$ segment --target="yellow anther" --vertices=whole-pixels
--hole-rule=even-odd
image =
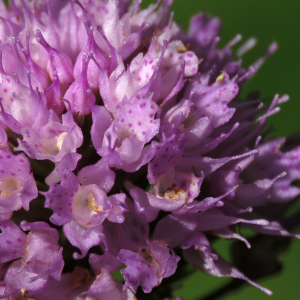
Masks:
[[[25,297],[26,291],[25,287],[24,289],[23,287],[20,292],[21,292],[22,296]]]
[[[103,206],[98,206],[96,205],[96,201],[94,200],[87,200],[88,205],[87,206],[87,207],[92,209],[96,212],[98,213],[99,212],[103,212]]]
[[[178,46],[177,51],[179,53],[183,53],[189,50],[184,46],[186,45],[180,44],[182,45]]]
[[[221,82],[224,78],[225,74],[223,73],[217,77],[216,80],[217,83]]]
[[[174,188],[176,187],[172,187],[168,189],[163,193],[163,197],[169,197],[167,198],[174,200],[172,199],[177,199],[181,198],[185,200],[186,200],[187,196],[186,191],[185,193],[182,189]]]

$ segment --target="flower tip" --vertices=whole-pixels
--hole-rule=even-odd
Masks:
[[[260,219],[262,220],[257,220],[257,224],[263,226],[267,226],[271,223],[270,222],[264,219]]]
[[[281,104],[286,102],[290,99],[289,95],[284,95],[281,97],[280,98],[278,102],[278,104]]]
[[[285,172],[283,172],[277,177],[281,178],[287,175],[287,173]]]
[[[98,32],[102,35],[104,34],[102,27],[99,25],[96,27]]]
[[[264,288],[261,290],[267,294],[267,295],[272,296],[273,294],[274,293],[270,290],[266,288]]]
[[[240,41],[242,39],[242,35],[241,34],[237,34],[235,38],[236,41]]]
[[[229,48],[235,45],[242,40],[242,36],[241,34],[237,34],[226,46],[226,47],[230,47]]]
[[[35,35],[37,41],[41,43],[42,42],[44,42],[44,39],[42,35],[41,30],[37,29]]]
[[[214,41],[214,45],[217,45],[221,38],[218,36],[216,37],[215,37]]]
[[[73,258],[76,260],[82,258],[82,254],[81,256],[78,252],[74,252],[73,254]]]
[[[195,90],[192,90],[189,95],[189,96],[188,100],[192,100],[191,99],[195,93]]]
[[[60,100],[65,102],[65,104],[66,102],[68,107],[66,107],[67,111],[72,111],[71,105],[69,101],[67,99],[61,98],[60,99]]]
[[[4,107],[3,106],[2,99],[0,99],[0,111],[3,112],[4,112]]]
[[[152,25],[148,22],[147,21],[143,27],[143,30],[149,29],[148,28]]]
[[[41,32],[37,30],[35,36],[36,39],[39,43],[41,40]]]
[[[252,212],[253,211],[253,207],[250,206],[246,208],[245,211],[246,212]]]
[[[180,58],[181,69],[184,69],[185,67],[185,60],[182,58]]]
[[[278,46],[277,42],[273,42],[269,47],[268,49],[268,53],[271,54],[273,54],[276,50],[277,52]]]
[[[237,51],[236,53],[238,57],[241,57],[242,56],[254,47],[257,43],[257,39],[254,37],[249,38],[241,47],[240,45],[240,47]]]

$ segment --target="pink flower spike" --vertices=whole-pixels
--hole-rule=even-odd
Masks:
[[[65,108],[65,106],[62,100],[63,95],[60,87],[60,83],[55,66],[52,67],[54,68],[53,75],[53,81],[51,85],[45,91],[45,96],[47,100],[47,104],[48,108],[50,108],[54,110],[57,115],[61,115]]]
[[[21,47],[21,50],[23,47],[20,41],[14,36],[12,36],[11,39],[13,46],[19,60],[18,74],[17,72],[17,74],[20,81],[23,85],[30,88],[30,87],[28,84],[28,80],[27,71],[30,72],[27,67],[24,63],[20,54],[18,50],[18,43]],[[34,90],[37,90],[43,92],[44,90],[41,84],[37,78],[32,74],[31,75],[32,84],[34,88]]]
[[[35,36],[37,40],[45,49],[48,53],[50,57],[50,59],[47,66],[48,73],[50,74],[51,79],[53,79],[53,66],[54,64],[57,70],[57,75],[62,85],[68,85],[72,83],[74,79],[73,78],[73,67],[71,59],[64,53],[51,47],[46,41],[43,36],[40,30],[38,29],[37,28]]]
[[[77,113],[80,115],[88,115],[91,111],[91,105],[94,105],[96,100],[95,96],[90,90],[87,78],[87,71],[90,58],[83,54],[82,61],[82,71],[80,75],[72,84],[65,93],[64,98],[68,100],[72,106],[73,112]]]
[[[82,59],[83,55],[87,52],[91,52],[95,59],[102,69],[106,70],[109,68],[111,59],[109,57],[97,44],[94,37],[93,33],[94,29],[90,20],[83,20],[86,30],[88,37],[87,45],[83,51],[78,55],[74,68],[73,74],[74,78],[78,78],[81,72],[82,68]],[[94,90],[99,88],[99,75],[100,71],[96,64],[93,60],[88,67],[87,78],[90,88]]]
[[[49,77],[47,73],[39,66],[33,61],[31,56],[30,53],[30,33],[29,30],[26,34],[26,52],[22,45],[21,41],[18,38],[17,42],[19,45],[26,59],[26,61],[25,65],[30,71],[38,80],[41,84],[44,89],[46,89],[49,85]]]
[[[119,55],[117,51],[111,44],[104,33],[102,27],[98,25],[97,28],[97,30],[100,34],[106,43],[110,50],[110,56],[111,58],[108,72],[110,76],[110,74],[118,67],[119,67],[118,70],[120,69],[121,73],[123,71],[124,67],[123,61],[121,56]]]
[[[134,33],[131,33],[126,39],[123,45],[118,49],[118,53],[121,55],[123,60],[126,60],[140,45],[141,41],[141,37],[144,31],[150,27],[150,23],[146,23],[141,29]]]

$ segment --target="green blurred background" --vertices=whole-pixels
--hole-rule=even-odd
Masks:
[[[258,72],[245,87],[242,96],[247,94],[251,90],[259,90],[263,99],[270,100],[276,93],[290,95],[290,100],[281,106],[281,112],[269,119],[269,124],[275,125],[276,133],[271,134],[280,136],[287,135],[300,130],[299,114],[300,110],[300,84],[298,84],[300,67],[300,21],[299,17],[300,7],[299,0],[214,0],[174,0],[173,9],[175,16],[175,21],[179,23],[187,30],[190,17],[199,11],[206,12],[221,19],[223,26],[220,36],[221,40],[220,45],[224,45],[238,33],[243,34],[243,41],[253,36],[257,38],[258,42],[255,48],[250,51],[244,56],[243,65],[247,66],[252,63],[263,54],[271,42],[277,41],[279,45],[278,51],[272,56],[267,61]],[[300,285],[299,281],[300,269],[300,241],[294,240],[287,254],[283,258],[284,268],[279,275],[269,277],[258,282],[260,284],[272,290],[274,295],[270,297],[266,295],[259,290],[249,285],[244,286],[240,289],[219,299],[241,300],[266,299],[275,300],[288,299],[295,300],[300,299]],[[181,296],[187,300],[191,300],[211,292],[230,281],[228,278],[218,278],[202,274],[199,270],[190,279],[184,282],[181,290],[176,293]],[[228,256],[226,249],[229,241],[218,243],[218,250]],[[143,7],[154,1],[143,0]]]

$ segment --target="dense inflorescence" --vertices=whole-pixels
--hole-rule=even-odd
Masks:
[[[269,290],[258,285],[219,256],[211,247],[213,236],[242,240],[249,249],[251,244],[235,229],[237,224],[263,234],[300,237],[287,231],[279,222],[283,210],[300,192],[293,182],[300,178],[300,148],[287,148],[284,138],[266,139],[262,137],[267,117],[279,111],[278,104],[288,100],[287,96],[275,96],[271,104],[265,108],[258,96],[253,94],[247,101],[237,101],[240,89],[267,57],[277,49],[273,43],[264,56],[246,70],[241,65],[241,60],[236,61],[231,47],[241,39],[239,35],[222,49],[217,48],[220,21],[203,13],[193,17],[187,34],[174,22],[170,7],[173,0],[161,0],[142,11],[140,1],[120,0],[85,0],[80,1],[55,0],[37,1],[10,0],[8,7],[0,2],[0,100],[0,299],[23,299],[56,300],[75,299],[130,300],[157,289],[155,299],[172,299],[172,289],[163,279],[184,271],[184,267],[189,264],[209,274],[243,279],[269,294]],[[251,39],[238,50],[239,55],[248,50],[253,43]],[[123,278],[116,280],[118,270]]]

